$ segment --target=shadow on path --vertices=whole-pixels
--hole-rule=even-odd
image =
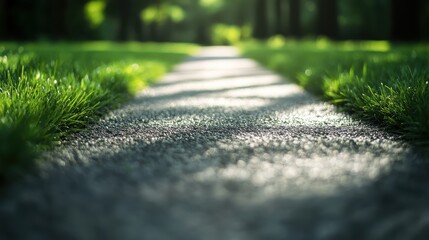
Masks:
[[[41,173],[26,178],[2,191],[0,198],[0,239],[204,239],[425,239],[429,234],[429,187],[429,156],[427,150],[413,148],[377,128],[358,122],[341,113],[335,112],[334,108],[313,98],[298,87],[262,69],[252,61],[240,58],[229,48],[208,48],[195,58],[180,65],[159,84],[145,91],[134,101],[109,115],[89,131],[75,135],[63,148],[45,155],[49,163],[41,167]]]

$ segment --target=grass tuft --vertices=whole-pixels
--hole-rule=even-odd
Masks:
[[[385,41],[355,42],[341,42],[333,43],[326,40],[297,42],[283,39],[281,45],[272,43],[273,40],[263,43],[254,42],[240,45],[244,55],[255,59],[264,65],[296,82],[315,95],[320,96],[350,112],[354,113],[361,118],[377,123],[403,135],[406,139],[418,143],[429,144],[429,47],[423,44],[417,45],[393,45]]]
[[[185,44],[116,44],[104,42],[94,43],[69,44],[65,43],[55,44],[33,44],[19,45],[12,43],[0,44],[0,178],[7,178],[17,175],[33,165],[36,153],[53,145],[64,136],[81,129],[98,118],[103,113],[128,99],[139,90],[155,81],[176,63],[195,50],[196,46]]]

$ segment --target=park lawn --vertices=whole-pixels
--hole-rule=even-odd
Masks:
[[[120,44],[105,42],[90,42],[86,43],[29,43],[25,44],[9,43],[0,43],[0,180],[15,176],[24,172],[29,167],[34,165],[37,154],[55,145],[62,138],[85,127],[89,123],[93,122],[108,110],[114,108],[128,99],[139,90],[157,80],[173,66],[195,51],[197,47],[191,44],[126,43]]]
[[[398,133],[406,139],[414,143],[427,145],[429,141],[429,45],[423,44],[396,45],[385,41],[350,42],[331,42],[323,39],[316,41],[296,41],[275,37],[265,42],[248,42],[240,45],[243,55],[254,59],[262,64],[294,81],[315,95],[322,97],[361,118],[378,124],[387,128],[391,131]]]

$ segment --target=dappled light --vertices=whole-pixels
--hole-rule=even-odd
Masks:
[[[142,92],[135,101],[130,103],[128,107],[117,111],[105,119],[103,123],[111,130],[108,137],[89,134],[89,141],[84,144],[80,143],[73,147],[83,148],[87,155],[83,160],[94,158],[105,159],[135,151],[141,152],[132,157],[152,162],[152,154],[166,154],[162,159],[173,164],[184,164],[180,171],[191,171],[183,180],[197,183],[231,181],[249,183],[258,193],[256,198],[261,203],[281,197],[292,198],[335,195],[339,190],[368,183],[389,169],[390,164],[406,151],[403,146],[392,138],[357,122],[345,114],[334,112],[332,107],[309,96],[299,87],[283,80],[272,72],[262,69],[253,61],[236,57],[236,52],[229,48],[217,48],[206,48],[195,58],[180,64],[157,85]],[[223,126],[231,126],[231,129],[218,132],[213,139],[208,139],[208,145],[195,145],[196,153],[187,151],[185,145],[190,129],[196,129],[202,136]],[[187,156],[179,159],[167,158],[168,152],[155,153],[150,149],[171,144],[175,148],[165,151],[182,152]],[[125,129],[118,129],[114,126],[119,119],[129,119],[138,125],[131,125]],[[110,149],[111,141],[120,140],[128,150]],[[247,67],[245,71],[237,71],[229,67],[235,63],[243,67]],[[204,75],[205,70],[214,70],[209,66],[216,66],[217,75]],[[184,72],[194,72],[196,79],[192,80]],[[131,138],[124,137],[123,132],[129,131],[134,133]],[[95,162],[89,160],[84,162],[90,166]],[[205,65],[205,61],[219,63]],[[227,161],[223,167],[219,168],[223,161]],[[152,110],[158,114],[148,115]],[[174,167],[166,171],[176,171]],[[199,137],[191,141],[198,142]],[[247,73],[251,76],[243,76]]]
[[[301,94],[304,90],[294,85],[290,86],[283,83],[283,79],[275,75],[270,72],[259,68],[256,63],[250,60],[237,57],[237,53],[234,49],[222,47],[214,47],[205,49],[199,53],[200,61],[190,61],[180,65],[175,68],[175,74],[171,74],[164,78],[161,84],[150,89],[143,93],[144,95],[155,96],[160,99],[160,103],[156,104],[156,108],[163,109],[166,107],[162,105],[162,97],[165,96],[170,108],[172,103],[175,107],[185,106],[191,106],[202,108],[217,106],[226,106],[250,109],[255,108],[259,108],[272,103],[270,99],[277,99]],[[171,96],[177,96],[176,101],[171,101]],[[196,102],[192,101],[193,92],[195,92],[195,96]],[[205,98],[200,98],[203,93]]]
[[[361,208],[354,208],[362,202],[367,205],[365,218],[380,221],[370,232],[378,229],[388,220],[377,215],[378,203],[371,200],[391,193],[377,189],[380,182],[387,181],[387,186],[398,186],[405,180],[400,172],[405,159],[415,159],[407,145],[377,128],[358,121],[343,113],[336,112],[333,107],[316,99],[297,86],[262,68],[252,61],[238,57],[234,50],[226,48],[205,48],[200,54],[179,65],[158,84],[142,92],[135,100],[105,116],[98,124],[89,127],[89,131],[79,133],[58,151],[45,153],[45,157],[53,160],[42,169],[47,176],[44,181],[51,182],[52,188],[71,189],[65,186],[68,175],[76,175],[74,188],[97,193],[83,198],[79,190],[74,193],[71,204],[80,221],[89,224],[94,216],[119,219],[115,228],[124,236],[142,235],[140,224],[148,219],[158,218],[160,222],[144,232],[144,236],[155,235],[166,228],[174,232],[161,239],[167,239],[172,236],[201,237],[212,231],[218,232],[214,237],[222,238],[226,235],[239,235],[238,239],[256,239],[250,236],[288,236],[320,234],[307,224],[314,225],[333,236],[355,232],[353,225],[343,220],[362,216]],[[92,207],[101,199],[112,211]],[[53,202],[61,201],[63,195],[52,195]],[[299,225],[303,228],[291,230],[287,227]],[[52,211],[57,211],[63,205],[55,205]],[[250,230],[246,226],[251,223],[257,226]],[[204,75],[203,71],[212,71],[212,75]],[[192,71],[199,76],[192,80]],[[85,214],[92,208],[92,217]],[[416,167],[409,167],[415,173]],[[259,75],[260,81],[254,80]]]
[[[57,0],[0,0],[0,240],[10,239],[239,240],[350,240],[427,239],[429,226],[429,52],[429,1],[418,0]]]

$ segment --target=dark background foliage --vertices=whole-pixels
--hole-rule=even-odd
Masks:
[[[379,39],[398,41],[414,41],[427,40],[429,36],[429,5],[428,0],[311,0],[224,0],[0,0],[0,40],[111,40],[126,41],[130,40],[141,41],[180,41],[204,43],[222,43],[224,36],[217,41],[213,40],[218,35],[239,34],[233,39],[253,37],[263,39],[275,35],[280,35],[297,38],[325,36],[335,40],[354,39],[374,40]],[[224,43],[231,43],[231,39],[224,39]]]

